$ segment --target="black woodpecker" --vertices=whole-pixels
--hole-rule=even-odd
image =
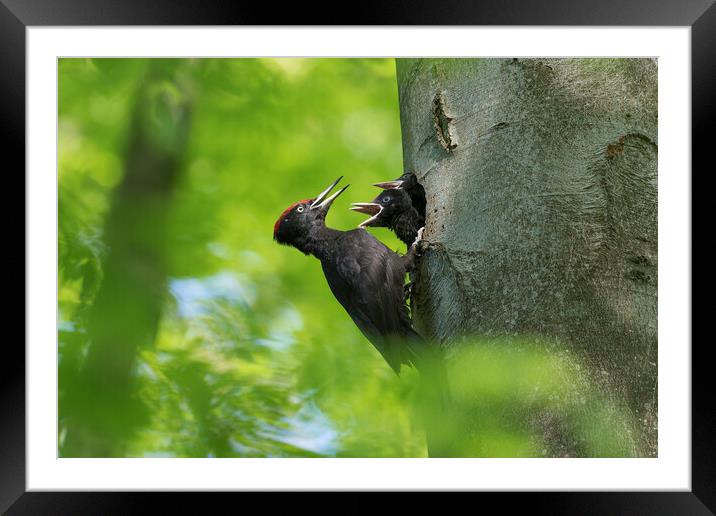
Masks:
[[[359,224],[359,227],[386,227],[390,229],[409,247],[415,242],[419,229],[425,226],[425,220],[412,205],[411,199],[406,190],[400,189],[384,190],[369,203],[353,203],[350,209],[371,216]]]
[[[327,227],[325,223],[326,215],[332,203],[348,186],[329,196],[331,191],[342,178],[339,178],[315,198],[294,203],[282,212],[274,227],[274,240],[280,244],[292,246],[305,254],[314,256],[320,260],[325,277],[333,294],[368,340],[373,344],[396,374],[400,374],[401,364],[414,365],[421,373],[425,371],[433,377],[438,370],[439,381],[443,382],[444,370],[441,356],[436,359],[437,353],[414,331],[403,295],[403,286],[406,273],[413,269],[418,245],[412,245],[404,257],[392,251],[363,228],[341,231]]]
[[[424,188],[418,181],[417,176],[411,172],[406,172],[397,179],[392,181],[382,182],[373,185],[385,189],[401,189],[406,191],[409,195],[413,206],[421,217],[425,218],[426,214],[426,197]]]

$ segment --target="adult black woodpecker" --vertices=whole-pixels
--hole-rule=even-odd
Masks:
[[[360,223],[358,227],[386,227],[390,229],[409,247],[415,242],[420,228],[424,227],[425,223],[424,219],[413,206],[411,199],[406,190],[400,189],[384,190],[369,203],[353,203],[350,209],[371,216]]]
[[[401,189],[406,191],[409,195],[413,206],[421,217],[425,218],[426,214],[426,197],[424,188],[418,181],[417,176],[411,172],[406,172],[395,180],[377,183],[373,185],[385,189]]]
[[[395,373],[399,374],[403,364],[414,365],[421,373],[427,370],[430,375],[435,370],[436,354],[414,330],[403,297],[403,285],[406,273],[413,268],[418,246],[414,245],[402,256],[392,251],[363,228],[341,231],[326,226],[325,219],[331,204],[348,187],[346,186],[329,196],[341,177],[314,198],[297,202],[285,209],[274,225],[274,240],[280,244],[292,246],[305,254],[318,258],[332,293],[364,335],[378,350]],[[439,362],[440,375],[444,376],[444,366]]]

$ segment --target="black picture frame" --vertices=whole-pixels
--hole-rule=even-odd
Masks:
[[[268,4],[189,0],[127,0],[120,2],[108,0],[0,0],[0,109],[5,163],[15,156],[18,169],[25,170],[25,72],[26,28],[33,26],[94,25],[279,25],[300,22],[314,25],[572,25],[691,26],[692,43],[692,167],[706,168],[710,132],[716,112],[716,7],[713,0],[582,0],[494,0],[477,2],[404,0],[388,4],[362,3],[342,12],[351,13],[340,18],[339,10],[300,3],[278,7]],[[499,503],[502,511],[527,503],[531,510],[553,514],[713,514],[716,510],[716,456],[713,445],[715,414],[707,339],[692,346],[692,492],[680,492],[490,493],[478,494]],[[159,498],[164,507],[177,503],[188,509],[186,494],[43,492],[25,492],[25,352],[19,340],[6,340],[4,354],[7,359],[0,380],[0,510],[12,514],[127,514],[148,511],[148,501]],[[341,502],[341,512],[372,508],[374,494],[359,498],[352,493],[351,503]],[[219,498],[240,497],[242,505],[255,501],[255,495],[224,493]],[[424,505],[421,496],[412,496],[401,503],[402,511],[414,504]],[[293,494],[287,502],[292,506],[307,499]],[[7,176],[25,177],[8,169]],[[24,265],[26,256],[13,258]],[[691,343],[670,343],[683,346]]]

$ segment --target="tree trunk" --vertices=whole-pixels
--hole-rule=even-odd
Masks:
[[[634,455],[656,456],[657,424],[657,62],[652,59],[398,59],[397,66],[405,170],[414,170],[425,188],[428,202],[425,237],[429,244],[418,269],[413,302],[417,325],[424,333],[452,349],[468,338],[497,339],[506,343],[518,336],[532,335],[585,365],[590,385],[603,396],[625,403],[638,425]]]

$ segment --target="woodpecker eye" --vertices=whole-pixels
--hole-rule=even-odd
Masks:
[[[299,206],[298,205],[297,210],[299,213],[304,211],[304,207],[303,206]]]

